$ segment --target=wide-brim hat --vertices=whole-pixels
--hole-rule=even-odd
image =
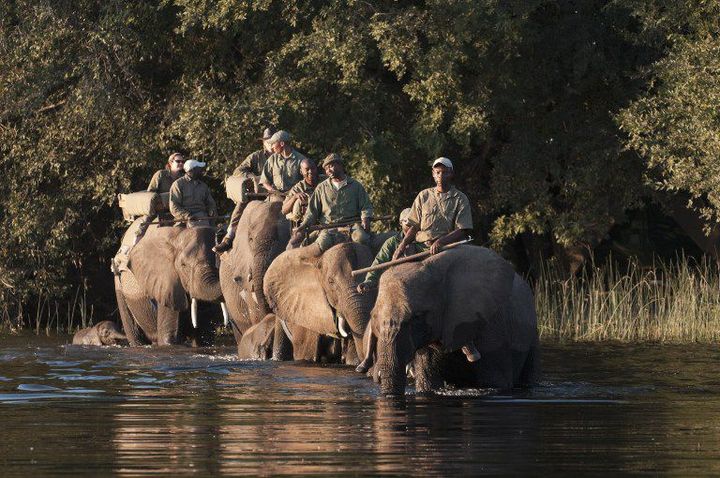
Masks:
[[[272,136],[276,133],[277,129],[271,126],[264,129],[263,133],[262,138],[258,138],[262,141],[266,141],[270,140]]]
[[[330,153],[323,159],[322,163],[322,167],[324,167],[332,163],[337,162],[341,164],[344,164],[344,160],[339,154],[335,153]]]

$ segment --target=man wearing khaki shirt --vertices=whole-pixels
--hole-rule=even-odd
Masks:
[[[428,250],[433,254],[440,252],[442,246],[465,239],[468,233],[473,227],[470,204],[466,195],[455,188],[452,183],[454,175],[454,169],[451,161],[447,158],[442,157],[435,160],[432,165],[432,174],[437,186],[421,191],[413,202],[409,219],[410,227],[394,254],[393,259],[400,258],[406,247],[414,242],[419,251]]]
[[[327,224],[357,219],[362,224],[359,228],[357,224],[343,228],[322,230],[315,241],[322,253],[337,243],[346,241],[349,235],[351,241],[368,244],[370,239],[370,221],[372,214],[372,206],[363,185],[345,174],[344,162],[340,155],[332,153],[324,159],[323,166],[328,178],[317,186],[310,199],[304,218],[296,230],[293,244],[297,243],[298,236],[303,234],[307,227],[317,224]]]
[[[193,160],[184,162],[185,175],[174,182],[170,190],[170,210],[176,220],[183,220],[175,225],[193,227],[209,226],[209,220],[193,220],[193,218],[212,217],[216,215],[216,204],[207,185],[201,181],[206,163]]]
[[[290,136],[288,132],[282,130],[275,133],[269,141],[272,147],[273,153],[268,159],[263,168],[260,178],[261,185],[266,188],[268,192],[276,192],[285,193],[288,191],[303,178],[300,173],[300,162],[306,157],[301,154],[291,147]]]

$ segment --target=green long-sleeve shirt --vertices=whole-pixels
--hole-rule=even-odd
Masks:
[[[367,193],[362,185],[354,179],[347,177],[344,185],[338,189],[334,187],[330,178],[327,179],[319,184],[312,195],[302,222],[301,227],[311,226],[318,223],[326,224],[349,220],[357,217],[364,218],[372,216],[372,206]]]
[[[375,257],[371,266],[376,266],[376,265],[388,262],[392,259],[393,255],[403,238],[403,234],[399,232],[386,240],[383,244]],[[381,275],[384,271],[382,270],[378,270],[367,273],[364,282],[374,287],[378,282]]]

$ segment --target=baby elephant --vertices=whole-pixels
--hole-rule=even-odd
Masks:
[[[72,343],[76,345],[94,345],[98,346],[105,345],[118,345],[122,343],[127,343],[127,339],[124,333],[122,333],[114,322],[106,320],[100,322],[92,327],[81,329],[74,335]]]

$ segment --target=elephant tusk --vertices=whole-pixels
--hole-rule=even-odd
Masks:
[[[193,328],[197,329],[198,325],[197,314],[197,309],[198,305],[197,300],[198,299],[192,298],[191,307],[191,319],[193,327]]]
[[[278,319],[285,333],[292,343],[293,337],[286,323],[283,319]]]
[[[346,323],[345,318],[339,315],[338,318],[338,330],[342,338],[347,338],[349,335],[345,327]]]
[[[251,294],[252,297],[255,303],[257,304],[259,303],[258,300],[256,293],[253,291]]]
[[[227,307],[225,303],[226,302],[222,302],[220,303],[223,316],[224,326],[227,327],[229,323],[229,315]]]
[[[465,355],[467,360],[472,363],[481,360],[481,355],[472,342],[467,345],[462,347],[462,350]]]
[[[406,366],[405,371],[406,369],[406,375],[411,378],[415,378],[414,369],[414,364],[412,363],[408,363]]]
[[[244,302],[246,303],[248,302],[247,297],[247,292],[245,290],[241,290],[240,295]]]

